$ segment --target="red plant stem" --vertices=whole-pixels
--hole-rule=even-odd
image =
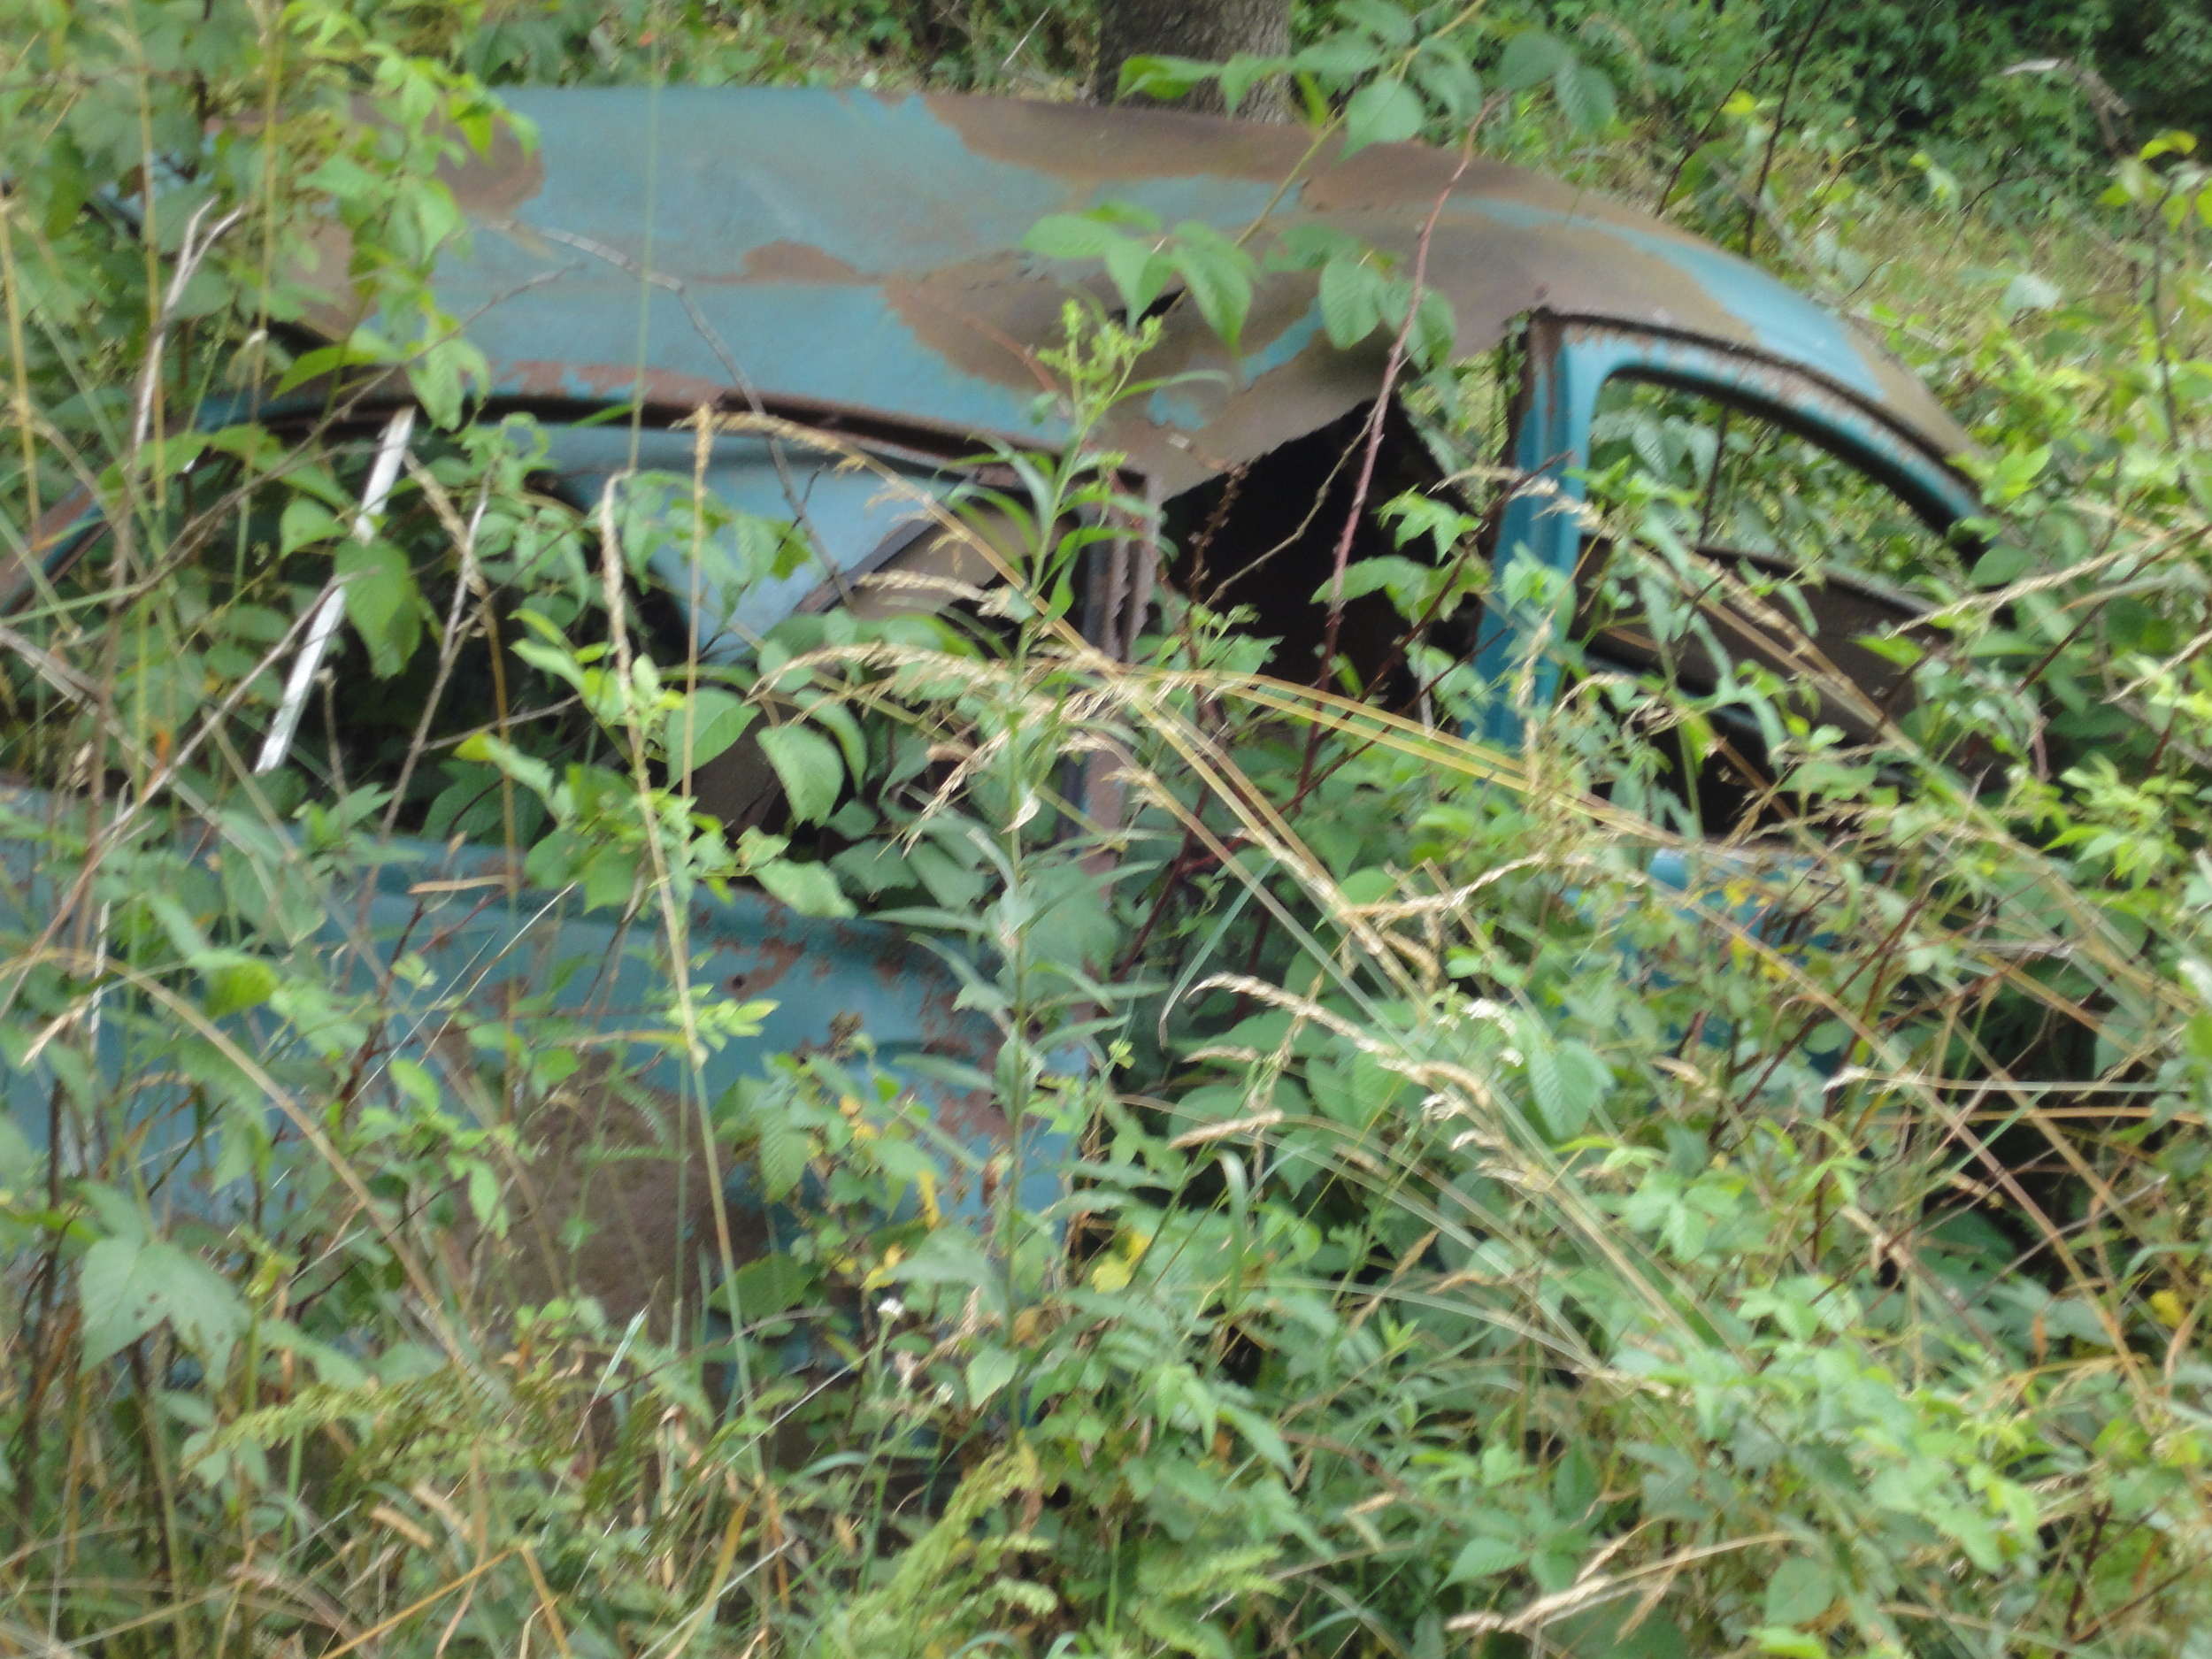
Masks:
[[[1471,130],[1467,142],[1463,145],[1458,164],[1425,220],[1417,248],[1410,295],[1405,314],[1387,357],[1381,382],[1367,423],[1363,451],[1351,503],[1334,551],[1329,608],[1316,688],[1325,690],[1333,670],[1343,610],[1343,588],[1350,552],[1369,498],[1394,388],[1404,365],[1409,339],[1425,293],[1426,267],[1434,232],[1448,198],[1471,164],[1473,151]],[[1311,726],[1291,810],[1299,805],[1310,787],[1322,726]]]

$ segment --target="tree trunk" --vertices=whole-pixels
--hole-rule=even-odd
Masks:
[[[1273,57],[1288,51],[1291,0],[1101,0],[1101,45],[1093,91],[1100,102],[1113,102],[1123,64],[1132,57],[1158,55],[1220,62],[1239,52]],[[1278,87],[1259,87],[1248,95],[1237,113],[1262,119],[1282,119],[1287,113]],[[1208,83],[1176,106],[1215,114],[1225,109],[1217,85]]]

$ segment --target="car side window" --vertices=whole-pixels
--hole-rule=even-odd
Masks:
[[[1696,546],[1781,559],[1802,567],[1909,589],[1932,577],[1957,575],[1957,561],[1945,541],[1885,485],[1852,463],[1768,418],[1676,386],[1615,376],[1601,390],[1590,433],[1593,480],[1623,470],[1669,488],[1659,512],[1682,539]]]
[[[1923,621],[1931,597],[1957,578],[1959,561],[1948,543],[1880,480],[1772,417],[1672,385],[1618,375],[1601,389],[1590,430],[1589,501],[1602,528],[1586,537],[1578,573],[1577,638],[1582,646],[1583,686],[1655,679],[1697,706],[1710,734],[1662,744],[1659,787],[1690,809],[1704,833],[1724,833],[1763,814],[1776,797],[1775,746],[1830,727],[1847,745],[1868,745],[1910,710],[1910,675],[1896,639],[1924,649],[1934,637]]]

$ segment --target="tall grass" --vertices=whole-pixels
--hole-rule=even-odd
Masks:
[[[945,520],[996,575],[932,613],[789,624],[745,672],[701,662],[650,591],[651,537],[718,534],[713,509],[575,511],[534,489],[533,431],[462,422],[466,360],[422,285],[442,219],[424,118],[478,91],[324,10],[225,9],[204,41],[163,10],[50,16],[7,96],[11,551],[78,484],[115,530],[6,619],[7,854],[0,911],[0,1647],[29,1653],[1064,1654],[2189,1654],[2207,1621],[2201,1244],[2212,972],[2205,929],[2201,226],[2185,157],[2123,172],[2119,201],[2029,233],[1855,173],[1795,126],[1772,148],[1759,250],[1799,255],[1950,390],[1987,446],[1989,550],[1916,579],[1945,626],[1914,669],[1918,707],[1854,745],[1816,729],[1797,689],[1742,674],[1731,696],[1770,733],[1775,787],[1755,832],[1698,841],[1665,827],[1663,736],[1709,730],[1717,704],[1660,680],[1587,673],[1507,757],[1457,736],[1487,697],[1409,605],[1405,710],[1271,677],[1263,651],[1171,583],[1126,653],[1081,636],[1079,575],[1095,549],[1158,534],[1109,455],[996,457],[1019,484]],[[704,1079],[761,1012],[695,974],[694,900],[752,881],[828,910],[863,905],[940,949],[999,1038],[984,1088],[1015,1125],[969,1223],[937,1202],[947,1168],[864,1027],[718,1093]],[[281,373],[286,264],[335,189],[434,434],[370,545],[347,542],[376,424],[342,396],[319,419],[193,436],[183,412],[219,388]],[[776,726],[790,811],[733,842],[688,810],[687,780],[745,710]],[[1625,604],[1724,580],[1667,531],[1665,482],[1626,476],[1599,494]],[[137,224],[77,188],[192,132],[206,103],[280,111]],[[283,771],[250,771],[300,630],[335,569],[349,577],[346,642]],[[542,906],[604,924],[609,959],[518,981],[446,942],[489,915],[515,939]],[[1130,393],[1146,342],[1081,314],[1053,369],[1079,433]],[[1713,229],[1744,208],[1717,166],[1669,207]],[[1066,1140],[1060,1197],[1025,1204],[1017,1164]],[[357,82],[403,117],[395,142],[336,112]],[[1805,652],[1787,591],[1740,595]],[[1567,143],[1541,110],[1509,114],[1514,144]],[[612,969],[635,961],[667,994],[618,1001]],[[1728,142],[1769,155],[1753,111]]]

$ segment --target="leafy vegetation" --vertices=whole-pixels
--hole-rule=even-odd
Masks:
[[[1463,357],[1409,271],[1317,246],[1335,339],[1391,338],[1408,400],[1467,488],[1388,504],[1404,542],[1332,584],[1395,608],[1394,702],[1335,662],[1322,690],[1275,679],[1234,614],[1171,585],[1125,664],[1076,634],[1079,562],[1151,512],[1090,444],[1021,457],[963,508],[1001,583],[963,611],[787,622],[744,668],[701,661],[654,590],[659,547],[735,546],[742,580],[803,557],[794,526],[724,520],[694,474],[633,480],[584,513],[543,492],[532,422],[470,423],[476,359],[427,278],[462,219],[435,170],[449,146],[489,142],[501,84],[521,80],[850,80],[1054,93],[1081,85],[1090,26],[1074,5],[544,4],[8,0],[0,7],[7,550],[23,562],[82,486],[112,532],[4,618],[1,794],[0,1065],[41,1107],[0,1118],[0,1648],[27,1653],[738,1655],[2200,1655],[2212,1651],[2206,1252],[2212,1205],[2212,179],[2185,134],[2117,126],[2078,76],[1998,61],[2033,51],[2098,70],[2139,112],[2186,108],[2193,12],[1694,4],[1309,8],[1288,59],[1133,65],[1132,84],[1282,81],[1315,128],[1474,147],[1612,190],[1754,256],[1878,334],[1973,427],[1988,520],[1947,545],[1839,488],[1806,565],[1778,571],[1709,558],[1707,531],[1802,549],[1805,457],[1657,393],[1609,404],[1589,483],[1609,561],[1594,616],[1722,665],[1702,680],[1609,660],[1529,571],[1506,572],[1514,603],[1554,605],[1567,689],[1508,760],[1456,737],[1488,699],[1448,629],[1495,494],[1497,365]],[[870,910],[944,947],[1005,1041],[987,1088],[1019,1130],[978,1217],[945,1214],[918,1120],[863,1032],[711,1096],[698,1079],[763,1010],[690,977],[692,900],[751,884],[817,914]],[[621,924],[669,992],[613,1033],[365,944],[364,894],[450,837],[489,847],[459,884],[526,879]],[[1041,224],[1039,256],[1104,259],[1125,309],[1071,309],[1055,394],[1080,434],[1146,386],[1147,313],[1173,278],[1226,336],[1244,321],[1250,259],[1220,237],[1116,212]],[[1912,680],[1909,713],[1731,658],[1694,600],[1718,588],[1801,643],[1808,593],[1827,576],[1879,576],[1932,609],[1880,647]],[[623,1218],[547,1202],[568,1168],[672,1169],[679,1209],[710,1217],[634,1314],[517,1263],[573,1259]],[[386,511],[355,527],[379,436],[349,389],[292,416],[273,402],[336,366],[301,343],[334,219],[376,319],[350,359],[407,377],[421,431]],[[336,593],[348,622],[283,767],[253,769],[309,618]],[[757,740],[784,805],[735,837],[694,805],[696,771]],[[778,1250],[741,1260],[722,1184],[733,1157],[784,1219]],[[1127,820],[1085,819],[1069,758],[1123,775]],[[1060,1145],[1066,1191],[1040,1206],[1018,1176]],[[625,1082],[661,1064],[687,1081],[665,1099]]]

